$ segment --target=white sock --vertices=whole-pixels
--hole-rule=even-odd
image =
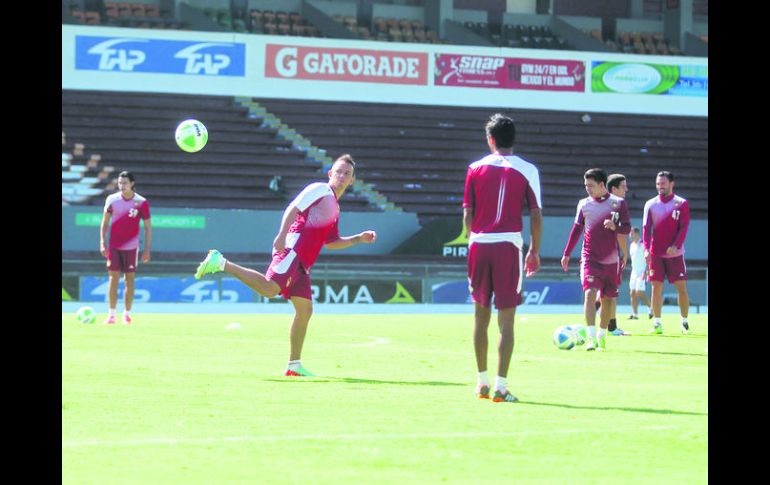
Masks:
[[[114,308],[109,308],[108,311],[108,316],[115,316],[116,312],[116,309]]]
[[[599,326],[598,333],[598,337],[601,338],[605,337],[607,332],[607,330],[600,327]]]
[[[659,317],[655,317],[654,320],[655,324],[654,322],[655,327],[661,326],[661,319]]]
[[[688,322],[688,318],[686,317],[681,317],[681,320],[682,324],[687,324]]]
[[[301,366],[301,360],[294,360],[288,362],[288,369],[293,371],[297,371]]]
[[[218,267],[219,271],[224,271],[225,267],[225,266],[227,262],[226,258],[222,257],[220,260],[220,263]]]
[[[489,386],[489,380],[488,376],[487,371],[482,371],[484,372],[478,372],[478,384],[481,385],[485,385]]]
[[[130,315],[130,310],[124,309],[124,310],[123,314],[127,316]]]
[[[594,338],[596,335],[596,327],[594,326],[587,326],[587,335],[592,338]]]
[[[633,313],[632,311],[632,315],[635,317],[638,317],[638,315],[636,311],[635,311]]]
[[[499,376],[496,376],[495,390],[498,391],[503,391],[507,390],[507,378]]]

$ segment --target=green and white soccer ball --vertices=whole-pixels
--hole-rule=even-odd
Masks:
[[[181,122],[177,127],[175,133],[175,141],[181,150],[191,153],[197,152],[204,148],[208,140],[208,132],[205,126],[200,121],[193,119],[188,119]]]
[[[82,306],[77,310],[76,315],[77,320],[81,323],[86,324],[91,324],[95,322],[96,318],[96,312],[92,307],[88,306]]]

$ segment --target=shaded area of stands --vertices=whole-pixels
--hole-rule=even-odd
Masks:
[[[82,167],[81,173],[85,176],[108,172],[113,175],[99,186],[105,193],[82,203],[102,206],[105,194],[115,190],[114,178],[122,169],[134,172],[137,182],[136,190],[156,206],[205,208],[284,209],[287,203],[308,183],[326,179],[317,162],[308,160],[305,152],[292,146],[291,142],[278,137],[275,129],[262,126],[261,120],[247,117],[247,108],[237,105],[231,97],[165,94],[79,91],[62,91],[62,154],[80,152],[67,165],[68,170],[74,164],[81,167],[77,160],[91,160],[91,166]],[[179,150],[174,141],[174,131],[180,120],[194,118],[203,121],[209,131],[209,144],[199,153],[189,154]],[[340,202],[346,210],[373,210],[366,199],[348,191]],[[270,183],[276,175],[282,178],[284,193],[269,189]]]
[[[581,175],[590,167],[602,167],[610,173],[621,172],[627,176],[630,191],[627,197],[633,217],[641,217],[644,202],[655,195],[655,175],[661,170],[671,170],[677,178],[675,191],[690,200],[693,217],[707,218],[708,156],[708,118],[544,111],[536,110],[450,107],[264,99],[256,100],[315,145],[334,153],[351,153],[358,161],[357,172],[360,179],[370,184],[403,210],[417,212],[422,220],[439,215],[460,215],[467,164],[488,154],[483,128],[489,116],[498,111],[511,115],[517,123],[516,153],[538,165],[541,174],[544,215],[573,217],[577,201],[586,196]]]

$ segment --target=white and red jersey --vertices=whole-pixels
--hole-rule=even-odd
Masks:
[[[659,195],[647,201],[644,208],[643,219],[643,245],[653,255],[664,257],[676,257],[684,254],[684,242],[688,230],[690,218],[689,204],[687,200],[672,193],[667,198]],[[672,245],[676,247],[676,251],[672,256],[666,253],[667,249]]]
[[[140,195],[135,192],[132,198],[127,200],[123,197],[121,192],[117,192],[107,197],[103,211],[111,214],[111,226],[108,247],[123,250],[129,250],[138,248],[139,244],[140,219],[145,220],[150,218],[150,210],[148,201]]]
[[[290,204],[299,210],[296,219],[289,229],[286,238],[286,247],[294,250],[299,258],[300,262],[305,270],[309,271],[316,260],[324,244],[335,241],[339,239],[338,224],[340,210],[337,198],[335,193],[328,183],[317,182],[306,186],[295,198]]]
[[[629,235],[631,228],[630,217],[627,205],[624,199],[608,193],[599,198],[588,197],[579,201],[575,220],[566,246],[563,255],[569,257],[583,232],[582,260],[604,264],[613,264],[619,261],[617,234]],[[616,230],[611,230],[604,227],[604,222],[608,219],[612,220],[616,226]]]
[[[522,244],[521,232],[523,225],[522,215],[525,201],[530,209],[542,208],[539,172],[535,165],[515,155],[491,154],[470,164],[466,176],[463,208],[473,209],[473,217],[469,243],[510,241],[520,248]]]

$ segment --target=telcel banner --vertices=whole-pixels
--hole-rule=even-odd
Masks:
[[[658,94],[680,96],[708,96],[708,67],[704,65],[673,65],[593,61],[592,66],[592,91],[596,93],[647,94]]]

